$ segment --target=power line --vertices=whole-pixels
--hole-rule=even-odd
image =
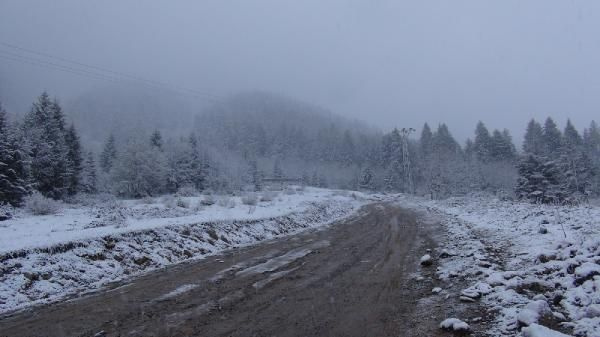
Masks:
[[[19,62],[71,73],[76,75],[114,82],[124,82],[123,79],[132,82],[139,82],[151,86],[178,92],[200,98],[216,101],[222,99],[215,95],[176,85],[172,85],[168,83],[149,79],[88,64],[65,58],[41,52],[0,41],[0,45],[17,51],[36,55],[38,57],[55,60],[60,62],[78,66],[76,67],[70,66],[42,59],[37,59],[21,54],[17,54],[13,52],[0,50],[0,53],[4,53],[9,55],[8,57],[0,55],[3,58]]]

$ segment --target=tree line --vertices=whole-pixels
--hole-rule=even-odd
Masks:
[[[44,92],[34,102],[30,111],[20,120],[9,123],[6,112],[0,107],[0,202],[20,206],[24,196],[36,191],[52,199],[68,199],[79,193],[110,193],[123,197],[140,197],[171,193],[184,189],[223,191],[231,193],[243,190],[262,190],[265,186],[263,179],[291,179],[311,186],[413,193],[439,198],[476,191],[488,191],[533,202],[554,203],[574,203],[586,198],[600,195],[600,133],[595,121],[580,134],[569,120],[562,132],[550,117],[542,125],[533,119],[527,126],[522,149],[518,151],[508,130],[489,130],[482,122],[478,122],[473,136],[462,145],[457,142],[446,125],[441,123],[435,130],[425,123],[418,136],[413,135],[413,129],[396,129],[384,134],[324,113],[302,103],[257,95],[235,99],[217,107],[197,120],[188,136],[164,138],[159,130],[145,130],[118,137],[111,132],[98,151],[84,151],[75,125],[67,123],[61,105]]]

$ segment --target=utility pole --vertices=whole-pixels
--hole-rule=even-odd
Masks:
[[[411,165],[409,151],[408,140],[411,133],[417,131],[412,128],[402,128],[400,133],[402,137],[402,156],[404,179],[406,189],[409,194],[414,194],[414,184],[411,169]]]

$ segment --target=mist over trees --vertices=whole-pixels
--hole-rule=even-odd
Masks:
[[[518,151],[508,130],[490,129],[481,121],[475,123],[473,137],[460,145],[444,123],[432,127],[426,123],[419,131],[409,128],[396,128],[387,133],[382,133],[362,123],[345,119],[313,105],[269,93],[252,92],[233,96],[204,108],[184,134],[146,122],[126,132],[103,125],[101,141],[83,142],[78,124],[66,122],[78,118],[66,117],[58,101],[43,92],[33,103],[30,111],[14,123],[8,121],[6,112],[0,108],[0,202],[19,206],[25,196],[36,191],[49,198],[67,200],[77,194],[111,193],[120,197],[138,198],[176,192],[182,189],[206,190],[230,193],[261,190],[272,181],[323,187],[413,193],[437,199],[477,191],[486,191],[502,196],[543,203],[575,203],[600,194],[600,130],[594,121],[580,133],[569,120],[562,131],[550,117],[542,124],[532,119],[527,125],[522,150]],[[96,121],[82,121],[85,131]],[[93,113],[88,111],[74,116]]]

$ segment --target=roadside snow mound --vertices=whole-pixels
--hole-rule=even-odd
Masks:
[[[474,196],[435,201],[400,194],[397,199],[402,205],[424,210],[442,221],[448,232],[447,245],[439,253],[440,265],[437,272],[440,279],[448,281],[459,275],[473,282],[473,286],[466,289],[459,295],[466,303],[478,300],[492,312],[496,320],[490,334],[494,336],[513,335],[522,329],[523,336],[555,336],[543,332],[552,331],[537,324],[548,325],[577,336],[588,337],[600,337],[600,208],[586,205],[578,206],[555,206],[503,201],[487,196]]]
[[[569,336],[564,334],[550,329],[540,325],[536,324],[532,324],[531,326],[524,328],[523,327],[522,333],[523,337],[571,337]]]
[[[350,198],[331,198],[325,201],[311,202],[304,205],[298,211],[284,215],[262,219],[238,219],[181,224],[126,231],[114,230],[102,236],[60,243],[51,246],[7,252],[0,256],[0,313],[4,313],[36,304],[51,303],[76,294],[93,291],[111,282],[118,281],[148,271],[184,261],[216,254],[230,248],[254,244],[260,241],[292,234],[300,231],[325,225],[348,216],[358,209],[366,201]]]

